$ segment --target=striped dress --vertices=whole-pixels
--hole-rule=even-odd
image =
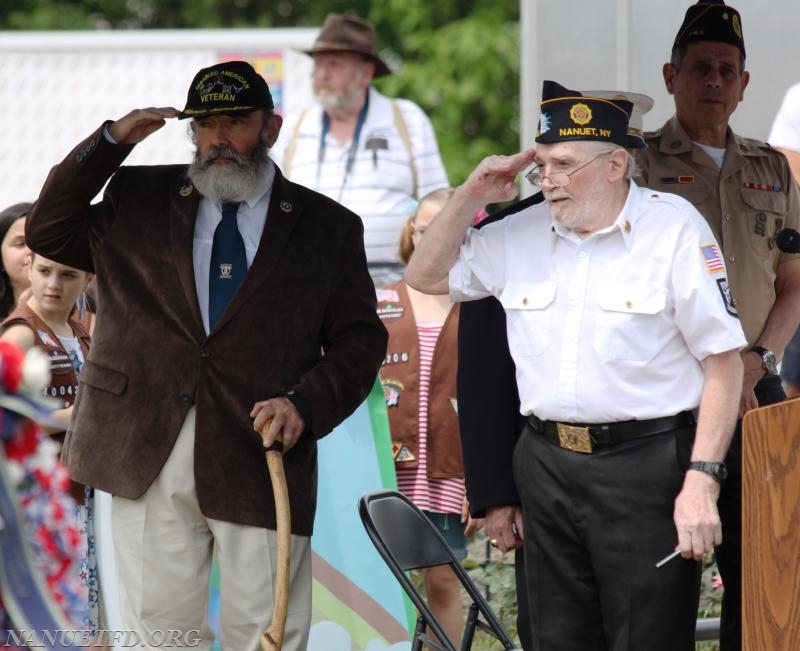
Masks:
[[[417,324],[420,358],[419,411],[419,439],[418,464],[416,468],[397,470],[398,489],[407,496],[420,508],[431,512],[460,514],[465,492],[463,480],[456,478],[431,478],[427,476],[428,401],[432,360],[437,341],[444,324]]]

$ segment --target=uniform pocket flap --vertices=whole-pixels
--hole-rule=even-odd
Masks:
[[[665,308],[667,297],[665,291],[642,285],[616,284],[604,286],[598,297],[598,304],[603,310],[623,313],[644,314],[650,315],[659,313]]]
[[[128,375],[122,372],[107,368],[87,360],[81,370],[80,377],[81,382],[92,387],[118,395],[122,395],[126,389],[128,381]]]
[[[755,211],[770,212],[785,214],[786,210],[786,197],[783,193],[761,190],[742,188],[741,195],[744,203]]]
[[[543,309],[552,303],[555,297],[557,284],[554,280],[535,283],[527,282],[509,282],[504,288],[500,296],[500,301],[504,308],[517,310],[534,309]]]

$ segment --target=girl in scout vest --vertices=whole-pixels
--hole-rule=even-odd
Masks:
[[[455,380],[456,376],[456,354],[459,307],[451,303],[448,295],[425,295],[402,282],[377,289],[378,312],[389,334],[387,354],[380,372],[386,401],[399,489],[427,514],[461,560],[467,556],[466,537],[480,529],[483,521],[469,518],[463,478],[463,464],[458,427]],[[460,645],[464,621],[458,581],[447,566],[424,569],[425,592],[432,610],[456,646]],[[445,187],[421,198],[415,213],[406,222],[401,236],[399,254],[406,264],[428,225],[439,212],[454,191]]]
[[[30,274],[31,296],[18,306],[2,323],[4,331],[0,339],[16,345],[24,351],[37,347],[46,353],[50,360],[51,382],[43,391],[44,395],[60,401],[62,407],[53,412],[53,418],[67,424],[71,416],[78,389],[78,376],[89,350],[90,336],[86,329],[73,315],[76,302],[92,278],[90,273],[54,262],[35,254],[31,254]],[[88,588],[89,600],[86,619],[83,623],[87,628],[97,629],[98,625],[98,602],[96,566],[94,550],[94,535],[91,527],[93,502],[92,489],[73,482],[70,491],[78,504],[79,513],[86,539],[87,553],[80,573]],[[63,441],[65,427],[46,427],[46,431],[59,442]]]

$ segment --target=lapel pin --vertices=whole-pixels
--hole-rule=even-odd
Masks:
[[[279,206],[280,208],[283,212],[287,213],[291,212],[293,208],[291,203],[287,201],[282,201]]]
[[[186,197],[190,195],[193,191],[194,189],[192,184],[188,184],[184,185],[180,188],[179,193],[182,197]]]

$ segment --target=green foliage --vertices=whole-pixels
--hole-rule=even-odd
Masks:
[[[452,185],[460,184],[481,158],[492,153],[513,153],[519,150],[519,40],[518,3],[512,0],[457,2],[453,0],[431,3],[420,0],[391,0],[375,5],[369,15],[387,48],[382,53],[395,67],[396,73],[375,84],[388,95],[406,97],[420,104],[432,120]]]

